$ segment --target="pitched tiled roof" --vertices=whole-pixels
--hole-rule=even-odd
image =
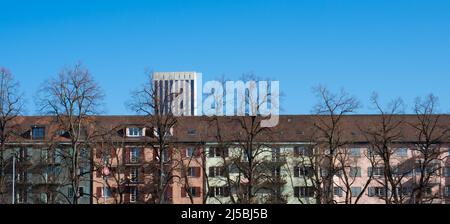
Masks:
[[[314,125],[320,119],[328,118],[324,116],[308,115],[281,115],[278,125],[272,128],[258,139],[262,141],[285,142],[310,142],[314,129]],[[217,128],[216,123],[212,117],[197,116],[195,117],[178,117],[176,126],[174,128],[174,135],[173,140],[177,142],[217,142]],[[26,133],[30,131],[31,126],[45,126],[47,130],[47,136],[53,136],[60,141],[67,141],[68,139],[55,134],[62,129],[57,124],[55,118],[50,116],[22,116],[16,118],[13,123],[16,128],[16,136],[9,141],[30,141]],[[350,141],[359,142],[365,142],[366,139],[360,129],[374,128],[379,125],[382,117],[378,115],[348,115],[342,117],[342,123],[343,137]],[[105,129],[115,129],[118,137],[120,137],[120,130],[128,126],[141,126],[150,127],[150,124],[146,123],[146,117],[142,116],[94,116],[92,120]],[[224,141],[235,141],[241,137],[245,136],[244,131],[239,125],[238,119],[244,119],[241,117],[217,117],[222,136]],[[395,115],[392,119],[404,121],[400,128],[403,134],[402,140],[408,142],[414,142],[417,138],[418,132],[410,125],[418,123],[417,116],[413,115]],[[450,129],[450,115],[439,115],[439,124],[444,127]]]

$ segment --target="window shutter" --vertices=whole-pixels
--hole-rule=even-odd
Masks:
[[[201,172],[200,167],[196,167],[194,168],[195,172],[195,177],[200,177],[201,176]]]
[[[194,189],[195,193],[195,197],[200,197],[201,195],[201,191],[200,187],[195,187]]]
[[[171,161],[172,160],[173,150],[174,149],[168,149],[168,160],[166,161]]]
[[[209,167],[209,177],[215,177],[214,167]]]
[[[101,198],[102,196],[102,187],[97,187],[96,190],[96,194],[97,198]]]
[[[224,189],[224,197],[229,197],[230,196],[230,192],[229,187],[223,187]]]
[[[140,169],[138,180],[138,182],[144,183],[145,181],[144,182],[145,178],[145,169],[146,168],[142,167]]]
[[[372,171],[372,167],[369,167],[368,170],[368,176],[370,177],[371,176],[373,172]]]
[[[300,167],[296,166],[294,168],[294,177],[299,177],[300,176],[299,173],[299,168]]]
[[[111,157],[113,160],[116,156],[116,149],[114,148],[109,149],[111,150],[111,154],[110,152],[111,155]]]
[[[298,187],[294,187],[294,197],[298,198],[299,196],[300,198],[299,190],[301,189]]]
[[[184,198],[186,197],[186,189],[183,187],[181,187],[181,197]]]
[[[215,155],[214,151],[215,151],[213,147],[210,147],[208,151],[208,157],[210,157],[210,158],[215,156],[214,153]]]
[[[144,148],[140,148],[139,151],[139,159],[140,161],[138,162],[143,163],[145,160],[145,149]]]
[[[97,159],[101,159],[102,155],[102,151],[98,148],[96,150],[96,157]]]
[[[125,151],[125,163],[129,163],[130,159],[130,148],[126,148]]]
[[[215,187],[211,187],[208,193],[208,196],[211,197],[215,197]]]

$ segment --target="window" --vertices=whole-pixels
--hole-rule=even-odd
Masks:
[[[441,168],[440,162],[437,160],[433,160],[432,162],[431,160],[425,168],[425,172],[424,173],[428,175],[435,176],[433,175],[438,175],[440,171],[440,166]],[[425,166],[424,165],[421,160],[420,160],[416,162],[416,174],[420,174],[423,166]]]
[[[165,149],[167,150],[162,150],[162,158],[161,158],[163,162],[168,162],[170,160],[169,151],[170,150]]]
[[[408,152],[408,148],[399,148],[395,150],[395,154],[400,157],[407,157],[408,153],[407,155]]]
[[[308,166],[303,166],[299,167],[298,166],[294,167],[294,177],[312,177],[313,175],[313,171],[312,167]]]
[[[294,147],[294,156],[298,157],[299,156],[312,156],[313,154],[313,152],[312,148],[308,148],[304,146],[296,146],[298,147]]]
[[[48,162],[49,157],[48,154],[48,150],[46,149],[42,149],[41,152],[40,159],[41,157],[41,162],[44,163],[48,163],[49,161]]]
[[[209,176],[212,177],[223,176],[224,174],[224,168],[222,167],[210,167],[209,170]]]
[[[21,161],[26,161],[30,159],[29,151],[32,149],[22,148],[21,148],[19,149],[18,160]]]
[[[333,190],[333,195],[335,196],[342,197],[343,193],[342,189],[339,187],[334,187]]]
[[[212,197],[228,197],[229,195],[229,191],[227,187],[211,187],[210,189],[209,196]]]
[[[74,196],[74,191],[72,187],[71,187],[69,188],[68,189],[68,198],[73,198]]]
[[[275,178],[279,178],[281,175],[281,167],[279,166],[275,167],[273,167],[272,170],[272,177]]]
[[[361,167],[350,167],[350,176],[353,177],[361,177]]]
[[[198,167],[190,167],[189,166],[187,175],[190,177],[199,177],[200,175],[200,168]]]
[[[229,167],[229,171],[230,175],[232,173],[239,173],[239,168],[236,164],[232,163],[234,164],[230,164]]]
[[[137,187],[130,187],[130,201],[131,203],[135,203],[137,200],[138,191]]]
[[[40,198],[40,203],[47,204],[48,202],[48,197],[47,193],[40,193],[39,200]]]
[[[444,176],[446,177],[450,177],[450,167],[444,167]]]
[[[450,186],[445,186],[444,191],[444,196],[446,197],[450,197]]]
[[[133,163],[137,163],[139,160],[139,148],[132,148],[130,152],[130,162]]]
[[[131,168],[130,169],[130,181],[133,182],[138,182],[138,169],[137,167],[133,167]]]
[[[323,167],[320,171],[321,178],[322,177],[327,177],[329,174],[328,170],[324,168]]]
[[[27,182],[28,172],[26,171],[19,171],[18,173],[17,171],[16,178],[17,180],[16,181],[20,183],[24,183]]]
[[[128,131],[127,136],[130,137],[139,137],[143,136],[143,129],[141,128],[135,127],[132,127],[128,128]]]
[[[187,157],[196,157],[197,155],[196,153],[197,151],[195,147],[189,147],[186,149],[186,153]]]
[[[189,135],[196,135],[196,130],[192,128],[188,128],[188,132],[187,130],[188,134]]]
[[[209,151],[208,156],[211,157],[228,157],[229,151],[228,153],[228,148],[223,148],[212,147],[208,149],[210,150]]]
[[[350,151],[350,156],[355,157],[360,157],[361,155],[361,149],[359,148],[351,148]]]
[[[384,167],[369,167],[368,170],[368,174],[369,176],[373,175],[375,177],[379,177],[384,175]]]
[[[78,192],[80,197],[83,197],[84,195],[84,187],[79,187],[79,188]]]
[[[192,197],[200,197],[200,188],[198,187],[189,187],[188,189],[187,187],[187,192],[186,197],[189,197],[190,194]]]
[[[31,136],[33,140],[43,140],[45,136],[45,128],[43,127],[32,127],[32,131]]]
[[[385,196],[386,192],[385,188],[383,187],[369,187],[369,197],[375,197],[373,196],[381,197]]]
[[[351,191],[352,197],[357,197],[361,194],[362,188],[360,187],[351,187]]]
[[[103,192],[102,196],[107,198],[111,197],[112,193],[111,195],[111,189],[105,186],[104,188],[103,186],[103,189],[102,194]]]
[[[89,154],[87,149],[86,148],[82,148],[80,151],[80,157],[85,159],[89,159]]]
[[[68,197],[70,198],[72,198],[76,195],[74,195],[75,193],[73,188],[71,187],[69,188],[68,189]],[[84,187],[79,187],[78,190],[78,195],[79,197],[83,197],[85,192],[84,191]]]
[[[26,203],[27,201],[27,190],[23,188],[19,188],[17,191],[16,196],[16,202],[19,203]]]
[[[397,195],[410,196],[412,192],[412,187],[397,187],[397,190],[396,188]]]
[[[313,197],[314,195],[314,188],[312,187],[294,187],[294,196],[298,198],[302,198]]]
[[[272,161],[275,162],[279,162],[283,160],[281,155],[281,151],[280,148],[272,148]]]

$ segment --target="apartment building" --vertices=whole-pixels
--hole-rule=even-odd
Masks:
[[[67,146],[68,142],[66,132],[59,130],[56,125],[52,125],[54,118],[50,117],[18,117],[12,123],[14,130],[14,135],[9,136],[5,145],[5,149],[3,155],[5,165],[4,178],[2,178],[2,186],[1,203],[32,204],[62,204],[73,203],[74,195],[78,195],[78,204],[89,204],[91,200],[91,183],[90,172],[91,168],[90,149],[80,149],[80,166],[77,172],[79,179],[78,189],[74,189],[69,177],[70,151]]]
[[[375,130],[381,116],[345,116],[342,121],[340,138],[342,142],[333,154],[328,152],[316,134],[316,116],[298,115],[281,116],[279,126],[259,132],[265,134],[251,135],[243,126],[243,117],[178,117],[168,136],[162,151],[156,141],[155,128],[148,124],[143,116],[95,116],[97,129],[105,132],[89,144],[90,148],[81,149],[83,167],[77,172],[82,177],[79,191],[72,190],[68,176],[69,171],[66,150],[68,140],[64,132],[58,128],[53,117],[19,117],[14,121],[17,135],[6,142],[5,160],[10,161],[14,152],[16,156],[14,195],[16,203],[70,203],[74,193],[80,194],[80,203],[109,204],[123,203],[212,204],[243,203],[269,203],[312,204],[317,203],[318,188],[322,188],[325,183],[324,177],[331,176],[333,203],[386,203],[386,199],[393,202],[395,196],[396,203],[415,203],[415,197],[411,197],[421,183],[427,183],[421,192],[424,203],[450,203],[450,179],[449,138],[445,135],[434,138],[428,149],[437,152],[432,159],[423,158],[424,142],[417,130],[410,125],[417,121],[413,115],[395,116],[405,121],[399,128],[402,136],[386,145],[390,153],[387,161],[361,127]],[[2,187],[2,203],[9,203],[12,199],[12,163],[8,162],[6,168],[6,180]],[[450,116],[439,116],[439,129],[450,127]],[[323,159],[331,155],[335,159],[332,164]],[[427,181],[421,182],[420,177],[425,177]]]

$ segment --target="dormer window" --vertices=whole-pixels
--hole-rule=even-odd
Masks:
[[[129,127],[131,128],[127,128],[127,137],[139,137],[143,136],[143,128],[133,127]]]
[[[173,136],[174,130],[172,126],[165,134],[164,137]],[[154,135],[155,137],[159,137],[159,133],[157,128],[152,129],[154,130],[153,136]]]
[[[196,135],[196,129],[190,128],[188,130],[188,135]]]
[[[31,136],[33,140],[43,140],[45,136],[45,128],[43,127],[32,127]]]

